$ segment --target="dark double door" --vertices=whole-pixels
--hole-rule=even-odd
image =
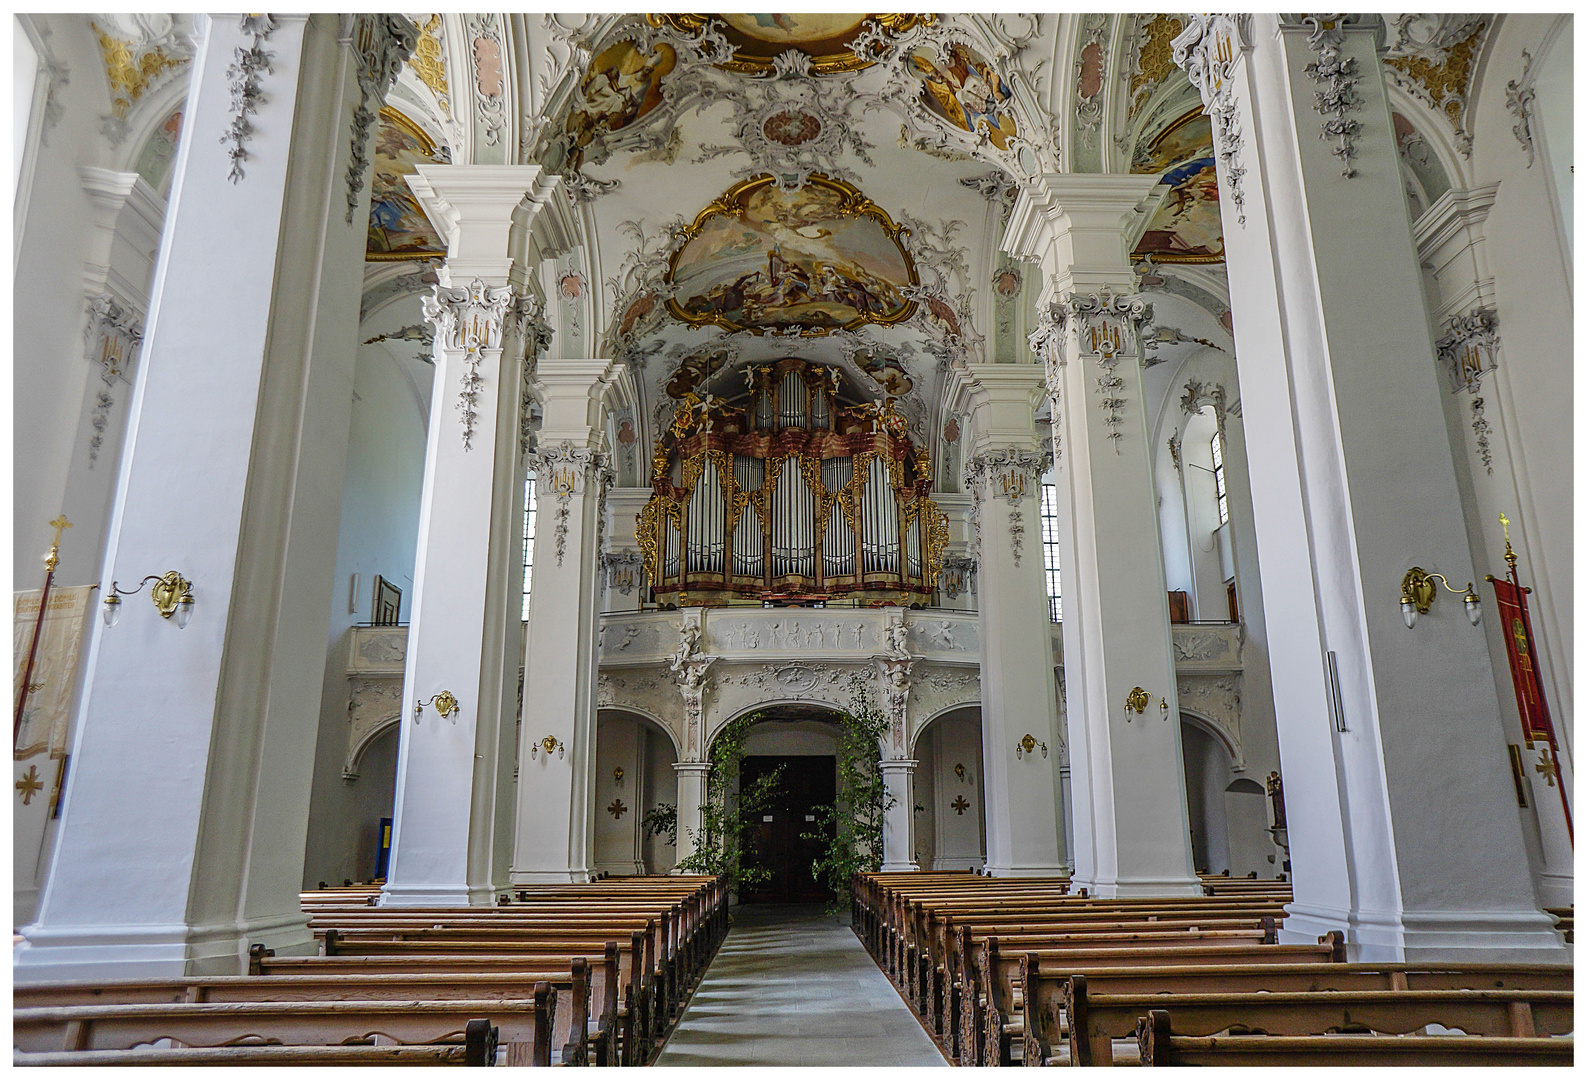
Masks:
[[[832,894],[812,875],[811,866],[827,847],[827,840],[807,840],[802,835],[819,831],[829,838],[832,828],[819,826],[817,807],[833,805],[836,795],[836,769],[834,756],[745,756],[739,777],[742,790],[780,765],[783,769],[777,796],[747,831],[756,864],[771,871],[771,879],[754,890],[744,892],[740,900],[749,903],[785,903],[824,902]]]

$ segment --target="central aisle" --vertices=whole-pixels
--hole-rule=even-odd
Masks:
[[[663,1066],[948,1066],[930,1038],[850,930],[815,906],[735,907],[733,926],[655,1064]]]

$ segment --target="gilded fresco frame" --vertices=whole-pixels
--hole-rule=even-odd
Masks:
[[[910,229],[894,221],[886,211],[851,184],[813,172],[807,184],[837,193],[841,196],[838,217],[868,217],[875,221],[900,252],[907,272],[909,287],[919,286],[920,281],[915,260],[903,241]],[[777,182],[771,174],[762,174],[739,182],[705,206],[691,223],[679,232],[678,241],[669,258],[663,281],[671,286],[682,253],[710,221],[720,216],[734,216],[743,211],[750,196]],[[853,330],[867,324],[894,325],[905,321],[916,313],[918,305],[914,299],[906,299],[896,314],[880,316],[863,313],[843,325],[832,327],[812,327],[789,323],[789,328],[797,327],[801,337],[824,337],[837,330]],[[770,328],[745,326],[718,312],[701,315],[691,314],[672,296],[664,301],[668,312],[677,320],[691,326],[718,326],[729,332],[743,331],[761,336]]]

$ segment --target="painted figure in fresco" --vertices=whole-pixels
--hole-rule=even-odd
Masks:
[[[601,130],[611,133],[628,126],[658,106],[662,101],[661,81],[676,65],[676,54],[671,46],[660,43],[647,58],[631,42],[621,41],[594,57],[581,85],[583,103],[569,114],[566,130],[576,153],[592,142]]]
[[[1199,158],[1173,168],[1163,175],[1163,182],[1170,186],[1170,192],[1137,246],[1136,254],[1202,259],[1222,258],[1223,252],[1222,227],[1216,170],[1213,158]]]
[[[947,58],[944,62],[927,49],[916,50],[909,58],[909,70],[924,82],[923,92],[927,106],[964,131],[977,132],[980,120],[985,120],[987,136],[999,150],[1007,149],[1007,138],[1017,134],[1017,126],[1011,112],[1012,90],[991,65],[972,50],[957,42],[949,44]]]

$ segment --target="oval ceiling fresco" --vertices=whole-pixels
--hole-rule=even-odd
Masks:
[[[686,34],[695,35],[712,23],[734,50],[732,57],[718,65],[724,69],[754,75],[773,70],[776,55],[793,48],[811,57],[811,68],[817,75],[862,69],[875,62],[855,53],[852,45],[869,23],[890,37],[918,25],[934,23],[934,14],[825,13],[750,14],[660,13],[645,16],[653,26],[669,25]]]
[[[913,260],[900,241],[901,229],[886,212],[849,185],[816,175],[803,187],[791,192],[780,190],[769,175],[741,182],[702,210],[671,259],[666,281],[676,287],[667,307],[675,318],[694,325],[718,325],[730,330],[798,329],[809,335],[871,323],[892,324],[912,316],[916,306],[904,291],[919,282]]]

